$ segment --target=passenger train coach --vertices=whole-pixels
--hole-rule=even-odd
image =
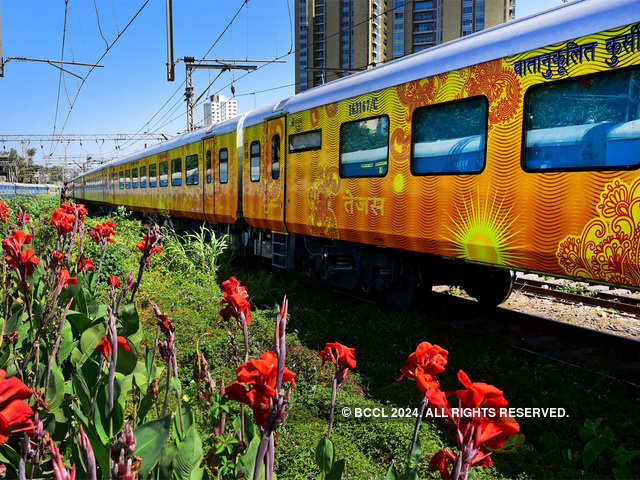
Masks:
[[[513,271],[530,271],[640,288],[640,0],[578,0],[554,9],[459,39],[320,86],[222,123],[186,134],[73,179],[73,194],[78,200],[207,221],[233,234],[234,242],[256,255],[272,259],[273,266],[314,270],[326,280],[343,287],[386,292],[390,298],[409,298],[417,286],[442,280],[463,283],[469,293],[485,302],[498,303],[509,294]]]

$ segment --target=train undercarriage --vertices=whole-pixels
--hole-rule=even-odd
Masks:
[[[271,261],[273,267],[299,271],[313,274],[319,281],[338,288],[370,296],[399,309],[407,309],[416,297],[428,295],[434,285],[444,284],[461,286],[471,296],[484,306],[493,307],[505,301],[511,292],[516,273],[510,270],[431,255],[294,234],[251,228],[235,235],[239,237],[232,242],[236,247],[240,246],[245,253]]]

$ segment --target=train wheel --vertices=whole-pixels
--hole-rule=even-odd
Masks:
[[[465,282],[465,288],[471,297],[475,297],[483,307],[489,308],[493,308],[504,302],[510,296],[516,275],[514,271],[494,268],[487,268],[475,272],[474,278]]]

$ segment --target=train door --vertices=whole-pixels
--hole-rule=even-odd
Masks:
[[[215,137],[211,137],[203,140],[203,146],[202,150],[203,154],[203,171],[204,173],[202,183],[203,210],[206,221],[211,222],[215,222],[214,216],[215,210],[215,164],[214,160],[215,152]]]
[[[265,120],[266,124],[265,154],[266,172],[266,177],[264,184],[264,189],[263,204],[266,219],[268,223],[268,228],[275,231],[286,232],[284,213],[285,189],[285,150],[284,145],[286,133],[285,134],[286,117],[282,114],[281,116]]]

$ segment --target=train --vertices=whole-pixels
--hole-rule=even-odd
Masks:
[[[9,197],[27,195],[59,195],[61,189],[61,185],[49,184],[32,184],[9,182],[0,182],[0,197]]]
[[[221,232],[230,233],[234,247],[271,262],[274,267],[307,271],[336,286],[365,292],[403,304],[438,282],[461,285],[483,304],[497,305],[508,297],[516,272],[532,272],[636,289],[640,288],[640,0],[577,0],[536,15],[516,20],[332,81],[209,127],[198,129],[105,165],[71,180],[73,196],[80,201],[208,222]]]

